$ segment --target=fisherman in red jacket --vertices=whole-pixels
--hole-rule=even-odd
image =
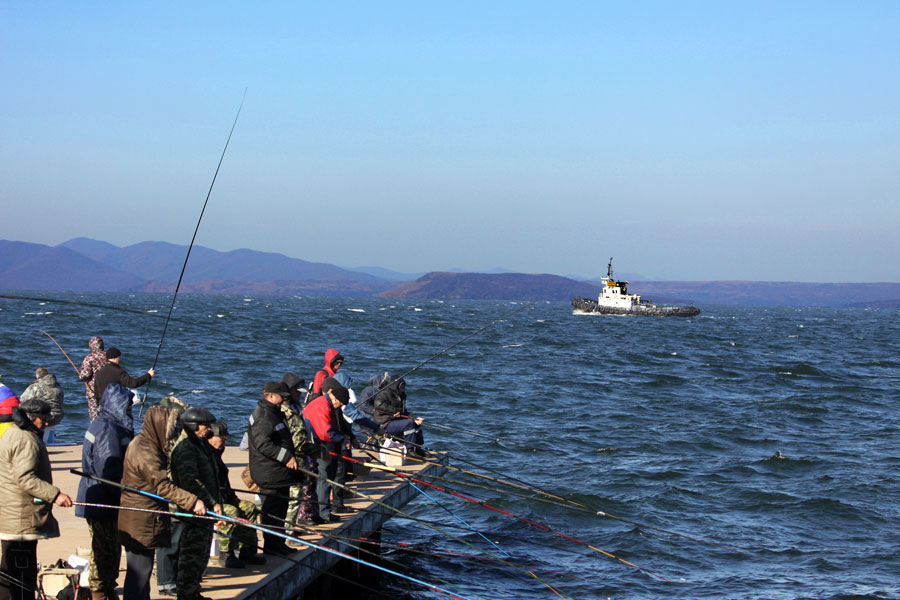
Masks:
[[[334,376],[344,361],[344,358],[336,349],[330,348],[325,351],[325,363],[323,368],[316,373],[313,384],[313,392],[315,396],[321,393],[322,386],[325,379]]]
[[[331,513],[331,485],[327,480],[334,480],[337,469],[337,458],[331,457],[330,452],[340,453],[341,446],[345,446],[349,451],[349,441],[340,430],[338,410],[349,402],[349,392],[333,378],[325,378],[322,384],[323,393],[311,401],[303,410],[303,418],[309,424],[308,429],[313,431],[316,441],[323,446],[318,463],[319,478],[316,489],[318,498],[320,517],[325,520],[335,522],[341,518]]]

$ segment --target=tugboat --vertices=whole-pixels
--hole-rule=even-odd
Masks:
[[[579,314],[592,313],[616,315],[655,316],[694,316],[699,314],[700,310],[693,306],[657,306],[646,300],[642,300],[640,295],[627,293],[627,282],[613,280],[612,261],[611,257],[608,266],[607,276],[600,279],[603,285],[597,301],[581,297],[572,298],[572,305],[575,313]]]

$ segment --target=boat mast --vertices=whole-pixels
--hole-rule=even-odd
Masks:
[[[613,280],[612,267],[612,262],[613,258],[611,256],[608,265],[608,271],[607,276],[609,280]]]

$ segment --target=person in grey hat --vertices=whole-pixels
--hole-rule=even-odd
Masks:
[[[52,514],[52,506],[72,507],[72,499],[53,485],[51,467],[46,447],[42,440],[42,430],[51,418],[52,410],[48,403],[38,399],[31,399],[12,409],[13,425],[0,440],[0,546],[2,550],[0,561],[0,598],[34,600],[34,591],[37,587],[37,540],[59,537],[59,526]]]

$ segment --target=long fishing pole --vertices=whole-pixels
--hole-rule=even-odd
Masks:
[[[505,515],[539,528],[584,546],[627,565],[635,568],[665,582],[672,583],[670,580],[647,569],[619,557],[613,554],[567,534],[558,531],[550,527],[490,505],[483,501],[471,498],[457,491],[424,481],[391,467],[366,462],[331,452],[332,456],[369,467],[385,471],[405,480],[421,484]]]
[[[168,326],[170,320],[192,248],[196,239],[199,228],[201,222],[229,144],[241,111],[246,95],[247,89],[245,88],[243,96],[222,152],[210,185],[187,252],[185,258],[173,296],[164,327],[153,364],[152,369],[156,367],[161,350],[166,334]],[[151,380],[142,399],[139,414],[140,417],[143,411],[144,403],[148,394]]]
[[[274,530],[251,522],[245,519],[241,519],[207,510],[207,514],[225,521],[252,528],[289,541],[293,541],[358,563],[402,578],[447,595],[458,600],[470,600],[466,597],[458,595],[441,587],[402,573],[397,572],[382,566],[364,561],[349,554]],[[71,473],[147,497],[171,504],[175,502],[158,495],[113,481],[84,473],[75,469],[70,469]]]
[[[75,371],[80,378],[80,372],[68,355],[58,342],[48,333],[40,328],[36,330],[44,334],[51,339],[54,343],[64,355]],[[91,392],[91,389],[87,382],[83,382],[87,390]]]

